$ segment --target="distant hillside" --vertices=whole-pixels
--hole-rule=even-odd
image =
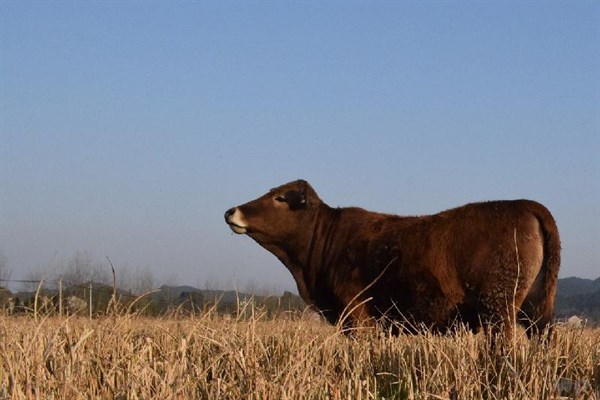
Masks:
[[[578,315],[593,321],[600,323],[600,278],[595,280],[571,277],[558,280],[555,308],[555,316],[560,317],[568,317],[574,315]],[[237,301],[243,302],[253,297],[257,304],[269,303],[276,301],[281,304],[285,303],[287,308],[291,303],[296,307],[301,307],[304,303],[298,295],[287,292],[281,297],[275,296],[263,297],[241,292],[217,290],[202,290],[188,286],[179,286],[175,287],[163,286],[159,292],[154,293],[155,298],[167,299],[171,302],[175,299],[187,297],[191,293],[199,293],[202,297],[204,303],[212,303],[216,301],[223,306],[237,305]]]
[[[558,280],[557,294],[555,305],[555,316],[560,317],[565,317],[577,315],[600,323],[600,278],[595,280],[570,277]],[[304,303],[298,295],[287,292],[281,297],[275,296],[263,297],[241,292],[218,290],[203,290],[188,286],[162,286],[159,291],[153,294],[154,299],[168,300],[171,304],[174,299],[180,299],[188,297],[190,293],[198,293],[202,298],[204,303],[212,303],[216,301],[223,306],[230,306],[247,300],[252,297],[258,305],[275,301],[281,302],[282,298],[286,305],[292,304],[296,307],[301,307]]]
[[[298,295],[287,291],[282,295],[262,296],[230,290],[203,290],[190,286],[168,286],[164,285],[141,300],[134,301],[140,308],[144,308],[151,315],[158,315],[173,309],[194,310],[200,310],[217,304],[217,310],[221,312],[234,312],[242,305],[252,298],[256,304],[271,312],[304,309],[305,303]],[[572,277],[559,279],[555,305],[555,317],[562,318],[576,315],[600,324],[600,278],[594,280]],[[108,286],[92,283],[94,304],[93,309],[101,312],[105,311],[112,294],[112,288]],[[73,295],[86,300],[89,298],[88,284],[62,288],[64,298]],[[25,303],[33,303],[35,292],[20,292],[13,294],[4,289],[0,298],[0,307],[13,295]],[[127,292],[117,289],[117,297],[127,303],[138,297]],[[57,298],[57,289],[42,289],[40,295]]]
[[[189,293],[200,293],[202,296],[205,302],[211,302],[230,303],[232,304],[238,301],[243,301],[252,297],[259,298],[262,296],[255,296],[251,294],[229,290],[228,291],[222,290],[206,290],[188,286],[168,286],[164,285],[158,289],[160,291],[155,292],[153,297],[169,298],[173,299],[182,297]]]
[[[595,280],[578,278],[576,277],[568,277],[570,278],[559,279],[558,284],[558,291],[557,295],[562,296],[569,296],[581,294],[590,294],[596,291],[600,290],[600,278]]]
[[[218,312],[232,312],[238,310],[239,306],[243,307],[251,298],[256,305],[263,307],[269,312],[299,310],[305,309],[305,304],[301,298],[297,295],[287,291],[280,296],[275,295],[267,296],[263,296],[229,290],[203,290],[189,286],[168,286],[164,285],[151,295],[151,299],[156,303],[164,306],[173,305],[188,305],[193,302],[198,309],[208,306],[216,305]]]
[[[600,278],[594,280],[571,277],[569,278],[559,279],[558,283],[555,307],[555,315],[559,317],[564,317],[574,315],[582,316],[596,322],[600,322]]]

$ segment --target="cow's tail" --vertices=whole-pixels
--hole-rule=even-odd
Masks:
[[[543,205],[536,203],[532,203],[531,213],[538,219],[543,236],[543,258],[541,268],[539,273],[523,304],[522,310],[525,314],[522,322],[526,327],[529,335],[544,333],[545,328],[550,330],[554,312],[554,304],[558,279],[558,275],[561,261],[561,247],[558,229],[555,221],[551,214]]]

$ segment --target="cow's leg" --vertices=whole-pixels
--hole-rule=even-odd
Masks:
[[[504,340],[512,340],[514,336],[516,323],[522,315],[521,309],[527,296],[536,285],[542,259],[542,253],[536,235],[521,235],[517,233],[523,230],[514,232],[514,250],[510,248],[500,247],[492,259],[493,261],[488,269],[489,274],[481,289],[479,302],[480,302],[481,317],[485,330],[488,334],[504,336]]]
[[[550,326],[553,316],[554,300],[555,290],[548,291],[548,287],[553,287],[548,280],[553,280],[552,274],[548,274],[544,259],[544,250],[543,233],[536,222],[535,226],[531,226],[529,230],[530,234],[520,236],[520,241],[516,249],[519,255],[520,261],[520,265],[526,267],[521,269],[522,282],[521,287],[522,292],[526,294],[522,302],[519,306],[519,312],[517,322],[524,327],[529,338],[543,334],[547,328],[550,334]]]
[[[482,297],[480,301],[480,316],[482,325],[485,333],[492,345],[500,339],[504,342],[510,341],[514,338],[515,332],[515,324],[519,309],[525,297],[520,290],[512,291],[505,289],[503,290],[502,286],[497,286],[495,289],[487,292]]]
[[[529,292],[521,307],[518,322],[524,327],[529,338],[537,336],[544,337],[546,341],[552,336],[552,324],[554,304],[554,292],[547,294],[544,285],[545,273],[540,273]]]
[[[360,333],[366,331],[370,331],[376,328],[377,323],[371,314],[368,305],[365,303],[358,302],[352,307],[348,305],[338,319],[336,325],[346,336],[355,336]]]
[[[518,323],[526,329],[527,335],[530,339],[534,337],[543,335],[546,331],[549,335],[552,329],[551,322],[552,324],[553,313],[544,303],[536,307],[526,299],[525,304],[522,306],[519,314]]]

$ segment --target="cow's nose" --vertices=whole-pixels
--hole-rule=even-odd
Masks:
[[[229,217],[233,215],[235,212],[236,211],[236,207],[234,207],[226,211],[224,216],[226,221],[228,221]]]

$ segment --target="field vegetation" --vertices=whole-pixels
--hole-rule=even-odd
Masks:
[[[196,315],[153,318],[119,312],[92,319],[79,316],[0,316],[0,398],[13,399],[391,399],[549,399],[558,398],[599,399],[600,361],[600,330],[557,327],[555,339],[547,346],[537,341],[529,341],[521,331],[508,346],[491,351],[483,336],[461,331],[451,336],[422,335],[393,337],[382,332],[358,333],[349,337],[308,311],[300,315],[283,313],[272,318],[250,304],[236,316],[225,316],[209,311]]]

